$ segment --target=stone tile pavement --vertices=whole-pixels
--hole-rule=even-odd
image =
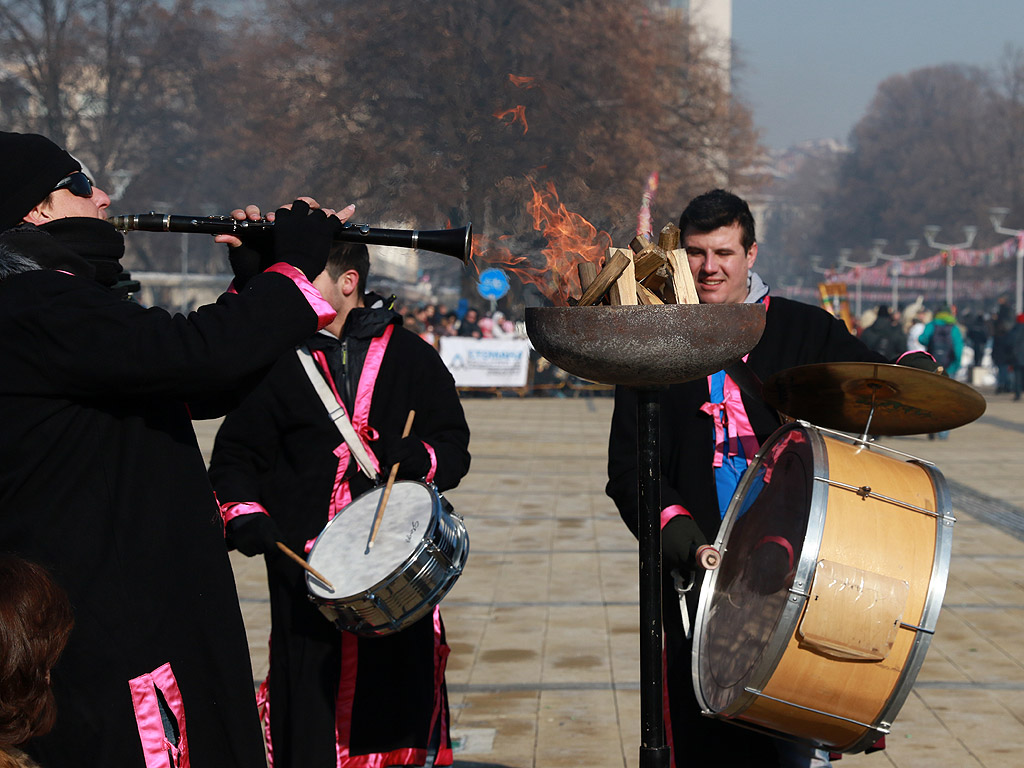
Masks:
[[[447,495],[468,525],[472,546],[466,571],[443,604],[451,648],[448,675],[457,765],[466,768],[637,767],[639,746],[637,546],[603,492],[611,399],[468,399],[463,400],[473,433],[473,467],[462,486]],[[989,397],[989,410],[979,421],[953,432],[948,441],[929,441],[923,436],[888,439],[891,447],[935,462],[950,483],[957,521],[945,604],[928,657],[888,740],[886,752],[843,757],[842,768],[939,766],[1000,768],[1024,764],[1024,517],[1019,493],[1024,483],[1024,406],[1002,395]],[[269,619],[261,562],[232,555],[257,678],[265,675]],[[216,424],[197,424],[203,446],[208,450]]]

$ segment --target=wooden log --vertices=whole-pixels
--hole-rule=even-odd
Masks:
[[[637,284],[635,276],[634,263],[627,250],[610,248],[609,253],[609,260],[613,257],[613,253],[620,254],[629,260],[629,264],[612,286],[608,294],[609,304],[614,305],[634,305],[638,304],[637,289]]]
[[[674,223],[669,223],[664,226],[659,234],[659,239],[658,246],[663,249],[666,253],[673,250],[679,249],[680,245],[680,230]]]
[[[678,249],[668,252],[668,259],[672,272],[672,282],[677,304],[699,304],[699,299],[690,269],[688,259],[685,250]]]
[[[640,304],[647,305],[660,305],[665,304],[660,297],[641,283],[636,283],[636,289],[635,293],[638,298]]]
[[[577,265],[577,269],[581,286],[581,291],[585,291],[593,282],[597,278],[598,272],[597,264],[593,262],[582,262]]]
[[[578,306],[588,306],[599,303],[625,269],[632,265],[632,259],[617,250],[608,258],[604,266],[592,284],[586,289],[578,302]]]
[[[667,256],[664,250],[653,244],[642,235],[638,235],[629,245],[634,252],[635,269],[637,280],[643,281],[667,262]]]

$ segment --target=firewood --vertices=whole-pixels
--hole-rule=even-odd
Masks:
[[[699,299],[690,269],[686,251],[678,249],[668,252],[668,259],[672,272],[672,281],[677,304],[699,304]]]
[[[581,286],[581,291],[585,291],[593,282],[596,278],[598,273],[598,269],[596,264],[592,262],[582,262],[577,265],[577,269]]]
[[[637,235],[630,244],[630,248],[634,251],[635,272],[638,280],[643,281],[667,262],[667,256],[664,250],[648,241],[643,235]]]
[[[664,226],[659,234],[659,239],[658,246],[663,249],[666,253],[673,250],[679,249],[680,243],[680,231],[677,225],[670,222]]]
[[[632,264],[632,260],[617,249],[614,253],[610,255],[597,277],[583,293],[577,306],[587,306],[599,303],[622,273]]]
[[[647,305],[661,305],[665,303],[652,291],[643,284],[638,282],[636,285],[636,289],[635,293],[638,299],[640,304]]]
[[[634,263],[628,251],[621,249],[608,249],[615,253],[620,254],[629,260],[629,264],[612,286],[608,294],[609,304],[614,305],[634,305],[638,304],[637,289],[634,267]],[[609,258],[613,257],[610,252]]]

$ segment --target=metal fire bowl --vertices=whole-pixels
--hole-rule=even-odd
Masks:
[[[533,307],[525,309],[527,333],[538,353],[560,368],[578,377],[596,382],[642,388],[664,387],[709,375],[736,361],[752,349],[760,338],[765,324],[765,310],[761,304],[701,304],[685,305],[668,304],[664,305],[561,307]]]

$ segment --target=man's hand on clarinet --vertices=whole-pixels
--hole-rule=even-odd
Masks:
[[[229,259],[234,276],[234,290],[241,290],[246,282],[252,277],[264,271],[274,263],[283,259],[278,258],[275,250],[273,234],[264,230],[254,230],[243,238],[233,234],[215,235],[214,242],[223,243],[229,246]],[[268,221],[275,222],[276,212],[268,212],[265,216],[258,205],[251,204],[242,209],[234,209],[230,215],[237,221],[259,221],[264,218]],[[308,205],[310,210],[322,210],[327,217],[336,216],[340,222],[346,221],[354,214],[355,207],[352,203],[339,211],[329,208],[323,208],[312,197],[300,197],[296,202],[300,201]],[[291,210],[294,203],[281,206],[281,210]]]

